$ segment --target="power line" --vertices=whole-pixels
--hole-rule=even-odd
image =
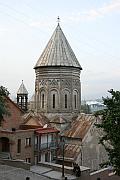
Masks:
[[[4,7],[6,7],[15,12],[18,14],[19,14],[25,17],[31,18],[32,17],[24,13],[19,11],[12,7],[7,4],[3,3],[0,2],[0,5]]]

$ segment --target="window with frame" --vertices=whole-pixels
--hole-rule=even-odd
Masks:
[[[31,138],[26,138],[25,142],[25,146],[31,146]]]
[[[53,108],[55,108],[55,94],[53,94]]]
[[[17,146],[17,153],[21,153],[21,139],[18,139]]]
[[[75,110],[77,107],[77,98],[75,94],[74,96],[74,104]]]
[[[45,96],[46,95],[42,94],[42,107],[44,110],[44,106]]]
[[[67,108],[67,94],[65,94],[65,108]]]

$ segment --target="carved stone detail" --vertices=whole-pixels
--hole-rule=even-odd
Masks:
[[[41,80],[40,81],[39,85],[42,86],[48,85],[47,84],[47,80],[43,80],[45,79]]]
[[[65,86],[69,86],[67,87],[71,86],[71,81],[69,80],[64,80],[66,79],[63,80],[62,78],[62,85]]]
[[[60,80],[52,79],[50,80],[48,80],[50,86],[57,86],[59,81]]]
[[[73,80],[73,85],[76,86],[80,86],[80,81],[78,80]]]

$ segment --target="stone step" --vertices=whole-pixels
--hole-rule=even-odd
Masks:
[[[10,153],[8,152],[0,152],[0,159],[12,159],[10,157]]]

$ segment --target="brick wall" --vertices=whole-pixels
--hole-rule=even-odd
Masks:
[[[18,129],[20,124],[21,124],[21,117],[23,113],[21,109],[11,100],[8,98],[5,100],[8,102],[6,102],[8,106],[8,111],[9,109],[10,115],[8,116],[4,116],[4,121],[2,123],[2,128],[5,129],[10,129],[10,131],[13,127],[14,128]]]

